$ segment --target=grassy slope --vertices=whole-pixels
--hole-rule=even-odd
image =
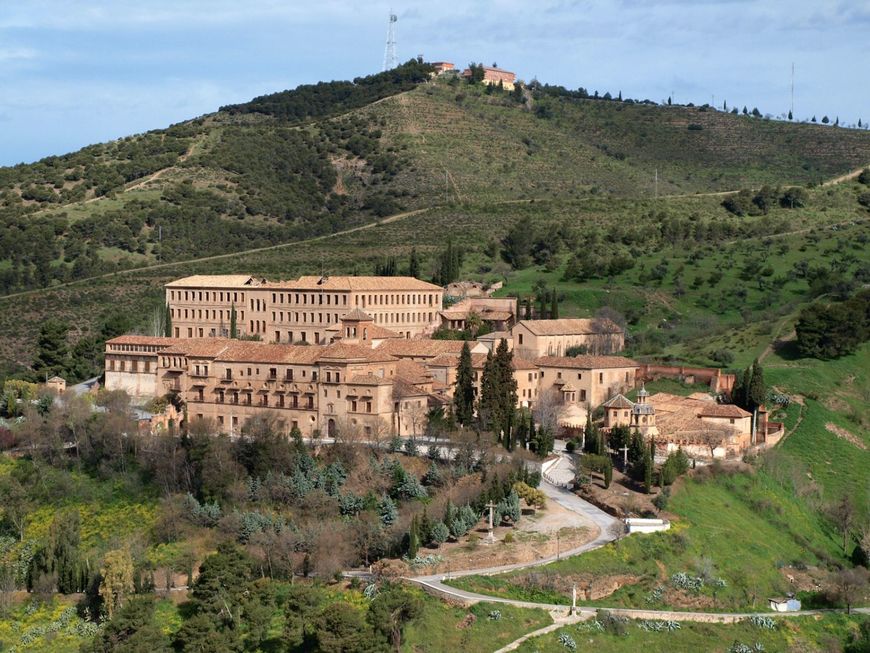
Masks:
[[[678,607],[680,598],[668,592],[659,600],[650,599],[650,593],[658,586],[668,587],[671,575],[678,572],[696,574],[701,567],[710,566],[715,577],[725,579],[727,586],[714,592],[709,586],[703,589],[696,605],[712,610],[742,610],[761,609],[765,597],[788,591],[788,584],[777,567],[800,562],[812,566],[842,560],[836,536],[807,505],[792,500],[788,492],[764,474],[748,475],[737,474],[700,482],[688,481],[675,493],[667,510],[678,516],[671,531],[647,536],[630,537],[598,550],[549,565],[536,572],[516,572],[502,576],[465,578],[452,581],[454,586],[523,599],[570,603],[570,593],[558,583],[548,590],[548,581],[571,575],[580,579],[608,575],[626,574],[638,577],[639,583],[626,586],[606,598],[585,603],[593,605],[651,608]],[[547,580],[527,586],[523,581],[542,578]]]
[[[841,650],[839,644],[849,641],[857,634],[862,617],[827,616],[821,619],[791,619],[784,621],[774,630],[764,630],[747,623],[729,625],[682,622],[680,630],[672,633],[644,632],[635,621],[627,623],[625,635],[590,631],[589,627],[583,624],[562,628],[553,633],[527,641],[517,649],[522,653],[564,653],[567,649],[558,639],[561,634],[568,634],[578,644],[578,650],[595,650],[610,653],[633,653],[641,650],[647,653],[693,653],[700,650],[709,653],[726,653],[736,641],[752,646],[757,642],[763,645],[765,651],[800,651],[805,652]]]

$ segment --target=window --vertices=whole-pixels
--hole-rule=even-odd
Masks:
[[[580,400],[581,402],[585,402],[586,400],[586,390],[582,389],[580,391]]]
[[[599,383],[603,383],[603,372],[600,372],[599,375]]]
[[[231,380],[232,378],[232,370],[231,368],[227,368],[225,372],[225,377],[227,380]]]
[[[518,336],[518,341],[519,345],[523,345],[524,341],[524,336],[521,332]]]

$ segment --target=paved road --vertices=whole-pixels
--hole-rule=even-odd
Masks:
[[[426,575],[408,579],[435,594],[452,597],[467,602],[491,601],[508,603],[525,607],[548,607],[538,604],[494,597],[462,590],[448,586],[443,581],[447,579],[475,575],[493,575],[521,569],[545,565],[562,558],[573,556],[601,547],[615,539],[611,528],[618,520],[568,490],[556,486],[544,480],[540,487],[550,500],[555,502],[578,515],[578,526],[591,527],[597,536],[583,545],[553,555],[532,561],[477,569],[456,571],[446,574]]]

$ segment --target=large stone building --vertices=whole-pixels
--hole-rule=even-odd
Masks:
[[[443,298],[443,289],[436,285],[410,277],[303,276],[295,280],[273,282],[247,275],[197,275],[169,282],[165,287],[166,301],[169,308],[174,338],[230,337],[233,323],[239,336],[258,336],[266,342],[323,344],[330,341],[331,333],[343,316],[355,309],[365,311],[377,326],[388,328],[407,338],[426,335],[438,327]]]
[[[482,66],[483,70],[483,76],[482,83],[489,85],[497,85],[501,84],[504,89],[509,91],[514,89],[516,82],[516,73],[492,66]],[[471,69],[466,69],[462,73],[462,77],[469,78],[472,76]]]
[[[533,359],[542,356],[565,356],[572,347],[584,347],[588,354],[605,355],[621,352],[624,347],[624,330],[612,321],[604,318],[581,319],[566,318],[549,320],[521,320],[511,329],[514,351],[525,358]]]
[[[317,431],[325,435],[356,433],[362,436],[391,433],[408,435],[420,432],[432,397],[432,379],[419,366],[396,358],[369,346],[339,342],[320,347],[212,338],[181,339],[122,336],[106,342],[106,388],[123,389],[140,400],[174,394],[186,404],[189,419],[210,419],[224,432],[237,433],[247,419],[260,414],[272,415],[285,432],[297,426],[305,436]]]

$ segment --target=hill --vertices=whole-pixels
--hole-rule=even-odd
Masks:
[[[429,66],[412,61],[395,70],[356,80],[309,85],[256,99],[170,127],[0,171],[0,294],[38,288],[123,269],[250,249],[332,233],[400,212],[455,202],[464,204],[599,197],[644,198],[658,195],[718,192],[765,185],[816,183],[870,162],[870,136],[867,132],[766,120],[712,109],[586,98],[557,87],[534,85],[524,97],[458,81],[428,80]]]

